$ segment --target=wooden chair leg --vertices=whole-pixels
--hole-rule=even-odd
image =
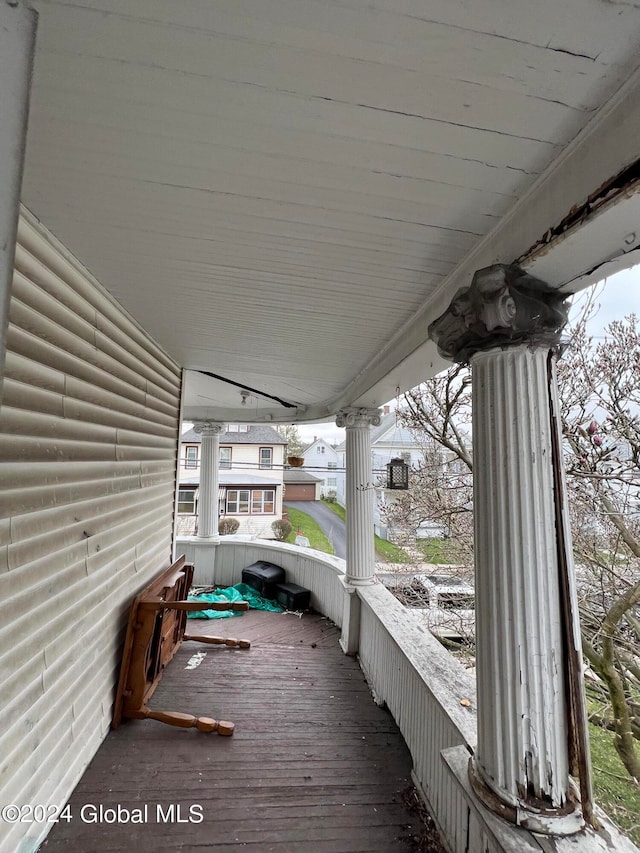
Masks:
[[[126,716],[136,719],[153,719],[171,725],[186,728],[194,727],[201,732],[211,732],[216,731],[219,735],[232,736],[236,725],[232,722],[222,720],[218,721],[207,717],[197,717],[185,713],[169,711],[155,711],[145,706],[135,711],[127,711]]]
[[[205,635],[188,635],[184,634],[183,640],[188,641],[194,641],[209,644],[223,644],[229,647],[234,647],[246,649],[250,648],[251,644],[250,641],[231,638],[216,637]]]

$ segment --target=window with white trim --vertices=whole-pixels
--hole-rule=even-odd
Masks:
[[[329,477],[331,478],[327,478],[326,483],[327,487],[336,487],[337,483],[337,478],[333,477]]]
[[[252,495],[251,510],[252,514],[270,514],[274,513],[274,506],[275,490],[253,490]]]
[[[196,490],[195,489],[180,489],[178,493],[178,514],[195,514],[196,510],[196,502],[195,498]]]
[[[249,514],[250,498],[250,490],[235,490],[227,490],[226,501],[226,508],[227,514]]]
[[[232,447],[220,447],[219,466],[220,469],[231,469],[232,465]]]
[[[261,447],[259,450],[259,467],[262,468],[269,468],[269,469],[273,467],[273,448],[269,447]]]
[[[327,464],[328,469],[335,469],[337,468],[337,464],[338,463],[329,461]]]
[[[185,448],[185,458],[184,467],[187,469],[196,469],[198,466],[199,449],[198,445],[186,445]]]
[[[275,511],[275,490],[271,489],[256,489],[252,490],[238,489],[228,489],[226,495],[226,512],[233,515],[244,514],[273,514]]]
[[[227,427],[227,432],[249,432],[250,428],[249,424],[229,424]]]

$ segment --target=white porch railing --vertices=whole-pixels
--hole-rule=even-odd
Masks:
[[[361,603],[358,658],[376,703],[387,705],[403,735],[413,760],[413,777],[451,853],[502,853],[514,850],[524,853],[580,851],[608,851],[610,841],[617,851],[636,851],[635,847],[606,820],[606,831],[601,838],[594,834],[556,838],[546,837],[541,844],[539,838],[498,818],[478,802],[470,791],[467,775],[468,759],[476,741],[475,681],[426,629],[418,615],[404,608],[383,584],[356,587]],[[285,568],[287,579],[311,590],[311,606],[341,627],[345,605],[345,561],[308,548],[235,535],[222,537],[220,543],[207,543],[195,538],[177,538],[176,552],[195,564],[195,584],[228,586],[240,582],[242,569],[258,560],[267,560]]]
[[[195,537],[177,539],[176,554],[184,553],[188,561],[195,564],[194,584],[228,586],[241,582],[242,569],[259,560],[264,560],[275,563],[285,569],[287,580],[311,590],[311,607],[329,618],[341,628],[342,623],[344,600],[344,587],[341,580],[345,570],[345,561],[313,549],[240,535],[223,536],[218,544],[208,543]]]
[[[402,733],[412,756],[414,781],[421,791],[442,834],[454,851],[467,851],[468,808],[461,791],[442,759],[441,751],[450,747],[474,745],[476,735],[475,704],[475,681],[443,647],[420,621],[419,616],[406,609],[381,583],[357,589],[362,602],[360,629],[360,663],[377,703],[388,707]],[[465,699],[470,705],[460,705]]]

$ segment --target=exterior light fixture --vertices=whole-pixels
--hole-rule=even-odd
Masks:
[[[401,458],[393,458],[387,465],[387,489],[394,490],[407,490],[409,486],[409,468],[406,462]]]

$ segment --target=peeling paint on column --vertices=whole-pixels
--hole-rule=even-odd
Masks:
[[[512,812],[510,818],[524,825],[530,818],[526,810],[547,815],[564,813],[572,832],[581,825],[574,815],[569,780],[568,724],[565,697],[565,670],[557,663],[565,658],[556,530],[551,426],[548,407],[547,348],[519,345],[505,350],[495,349],[473,355],[474,506],[483,508],[475,513],[478,716],[478,746],[475,765],[480,779]]]

